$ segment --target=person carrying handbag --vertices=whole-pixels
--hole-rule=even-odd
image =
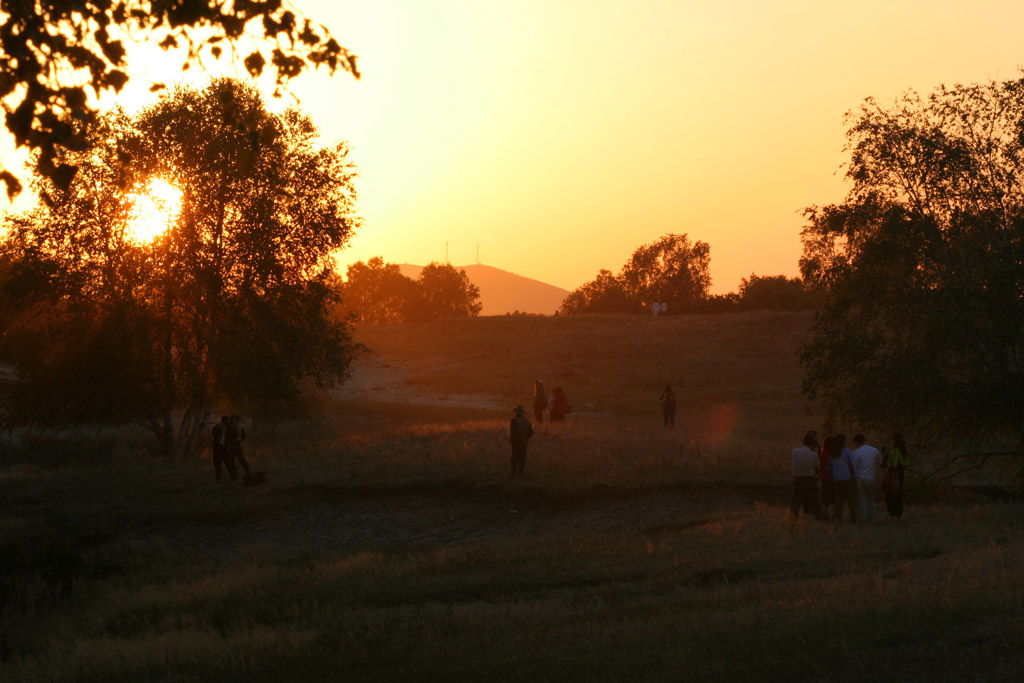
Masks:
[[[882,483],[882,489],[885,494],[887,511],[896,522],[901,519],[904,508],[904,496],[905,474],[906,469],[909,464],[909,455],[903,434],[896,433],[893,437],[893,447],[888,450],[882,466],[887,470],[886,475]],[[887,484],[886,480],[895,479],[895,484]]]

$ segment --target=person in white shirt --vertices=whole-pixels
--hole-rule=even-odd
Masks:
[[[864,522],[873,522],[876,516],[874,497],[875,497],[875,477],[881,463],[881,455],[878,449],[868,444],[863,434],[855,434],[854,439],[855,448],[852,453],[854,466],[856,471],[858,503],[858,516]]]
[[[792,451],[792,471],[794,479],[790,512],[792,516],[797,517],[802,506],[805,511],[813,513],[816,518],[820,518],[820,504],[817,485],[819,468],[818,455],[813,448],[816,443],[816,437],[812,432],[808,432],[803,439],[803,446]]]

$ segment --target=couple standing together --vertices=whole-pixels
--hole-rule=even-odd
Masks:
[[[216,479],[220,481],[222,465],[227,469],[228,473],[234,481],[239,477],[234,463],[237,460],[244,470],[247,477],[251,475],[249,464],[244,455],[244,442],[246,438],[246,433],[239,423],[239,415],[229,416],[225,415],[221,417],[221,422],[215,425],[212,430],[212,456]]]

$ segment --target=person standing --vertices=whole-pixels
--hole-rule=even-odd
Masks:
[[[229,416],[223,414],[219,423],[215,424],[211,431],[211,446],[212,458],[215,471],[215,478],[219,481],[222,477],[222,465],[227,469],[229,476],[233,479],[237,479],[237,472],[233,460],[229,454],[227,439],[227,429],[229,422]]]
[[[663,418],[664,427],[674,427],[674,423],[677,405],[677,399],[671,385],[666,385],[665,389],[660,398],[662,406]]]
[[[234,471],[234,461],[237,460],[244,470],[247,477],[251,475],[251,471],[248,463],[244,455],[244,442],[246,438],[245,430],[240,426],[240,419],[238,415],[232,415],[229,420],[225,432],[225,438],[228,451],[227,459],[230,464],[230,469],[233,479],[237,479],[237,475]]]
[[[903,435],[898,433],[893,436],[893,447],[888,450],[883,467],[896,469],[899,487],[896,492],[886,493],[886,505],[888,513],[899,522],[903,513],[903,505],[905,474],[906,469],[909,464],[908,450]]]
[[[566,414],[570,411],[567,396],[561,386],[555,386],[553,390],[553,398],[551,408],[551,422],[564,421]]]
[[[845,447],[846,439],[844,434],[835,435],[833,454],[829,461],[830,474],[833,484],[835,503],[835,523],[840,524],[842,520],[844,505],[849,507],[849,518],[851,523],[856,523],[858,518],[856,473],[851,450]]]
[[[835,498],[833,488],[833,483],[829,473],[828,462],[834,451],[835,438],[832,436],[826,436],[818,454],[819,462],[820,494],[820,501],[823,519],[830,520],[833,518],[833,510]]]
[[[802,446],[792,451],[792,472],[794,479],[790,513],[794,517],[798,517],[801,507],[807,512],[813,513],[816,518],[821,517],[817,486],[819,465],[817,452],[813,449],[817,443],[816,437],[811,431],[804,436]]]
[[[521,405],[514,408],[514,416],[510,423],[510,433],[509,440],[512,446],[511,467],[511,477],[522,477],[524,473],[528,441],[533,436],[533,429],[531,423],[525,415],[525,409]]]
[[[866,443],[865,435],[857,433],[854,437],[855,448],[853,452],[853,461],[856,472],[858,508],[858,514],[862,522],[874,522],[876,515],[875,500],[876,473],[881,463],[881,455],[878,449]]]
[[[547,407],[548,403],[548,398],[546,390],[541,380],[535,380],[534,389],[533,406],[535,418],[540,425],[543,421],[543,417],[544,411]]]

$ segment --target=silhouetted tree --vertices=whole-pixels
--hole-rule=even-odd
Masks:
[[[597,313],[628,313],[637,312],[638,305],[630,299],[620,279],[611,272],[605,269],[601,269],[593,281],[586,283],[570,293],[563,301],[559,311],[564,314]]]
[[[667,303],[669,312],[675,313],[685,310],[692,310],[700,302],[707,298],[710,285],[710,246],[703,242],[690,243],[687,235],[669,234],[650,244],[637,248],[618,276],[603,268],[594,280],[582,286],[566,297],[560,309],[562,313],[606,312],[625,312],[644,313],[654,301]]]
[[[432,261],[422,269],[417,280],[420,295],[426,315],[431,318],[444,317],[469,317],[478,315],[482,308],[479,288],[471,283],[465,270],[457,270],[449,264],[440,264]]]
[[[204,57],[218,59],[225,51],[236,64],[255,77],[268,68],[274,73],[279,91],[306,68],[323,66],[332,74],[339,68],[359,77],[355,58],[322,27],[277,0],[84,0],[77,2],[30,2],[22,0],[5,0],[0,7],[0,62],[4,76],[0,81],[0,101],[6,114],[5,125],[17,145],[36,150],[37,170],[59,189],[67,188],[77,168],[75,159],[60,150],[82,152],[89,145],[88,128],[97,119],[96,100],[105,91],[119,92],[129,80],[124,40],[155,42],[163,49],[185,49],[183,71]],[[8,170],[0,167],[0,181],[4,182],[11,197],[21,192],[21,182]],[[165,87],[158,82],[151,87],[153,91]]]
[[[809,225],[803,230],[803,277],[827,293],[824,308],[816,317],[811,340],[801,349],[807,395],[821,399],[831,414],[870,424],[935,435],[976,453],[1009,434],[1024,441],[1024,248],[1024,80],[942,88],[925,99],[911,91],[887,109],[870,100],[849,116],[848,145],[851,157],[846,177],[852,184],[844,203],[806,209]]]
[[[769,276],[759,276],[751,273],[750,279],[744,278],[741,282],[738,294],[738,304],[740,308],[748,310],[808,310],[820,307],[823,297],[820,293],[811,291],[799,277],[791,278],[783,275]]]
[[[369,259],[366,263],[360,261],[348,266],[346,278],[340,290],[344,308],[354,313],[358,322],[375,325],[404,323],[412,320],[415,312],[423,307],[419,303],[421,299],[418,283],[402,274],[397,264],[386,264],[380,256]]]
[[[269,114],[255,88],[222,78],[200,91],[180,86],[133,119],[118,111],[97,121],[84,152],[59,151],[57,159],[80,168],[66,188],[45,175],[35,180],[51,200],[33,213],[9,219],[1,251],[10,264],[0,296],[11,320],[0,347],[5,359],[15,364],[21,377],[9,417],[15,421],[54,424],[129,417],[154,431],[167,453],[193,451],[215,400],[265,405],[294,395],[307,380],[326,386],[344,377],[353,352],[347,329],[328,315],[332,300],[333,255],[356,230],[352,168],[344,145],[316,148],[317,131],[308,118],[293,110],[281,115]],[[157,176],[182,190],[182,207],[176,225],[147,245],[132,239],[128,227],[133,191],[145,178]],[[173,414],[178,409],[184,413],[175,438]]]
[[[691,244],[686,234],[668,234],[653,243],[639,247],[625,265],[619,277],[628,296],[643,310],[653,302],[667,302],[669,312],[677,312],[707,297],[711,283],[710,270],[710,248],[707,243],[699,241]]]

